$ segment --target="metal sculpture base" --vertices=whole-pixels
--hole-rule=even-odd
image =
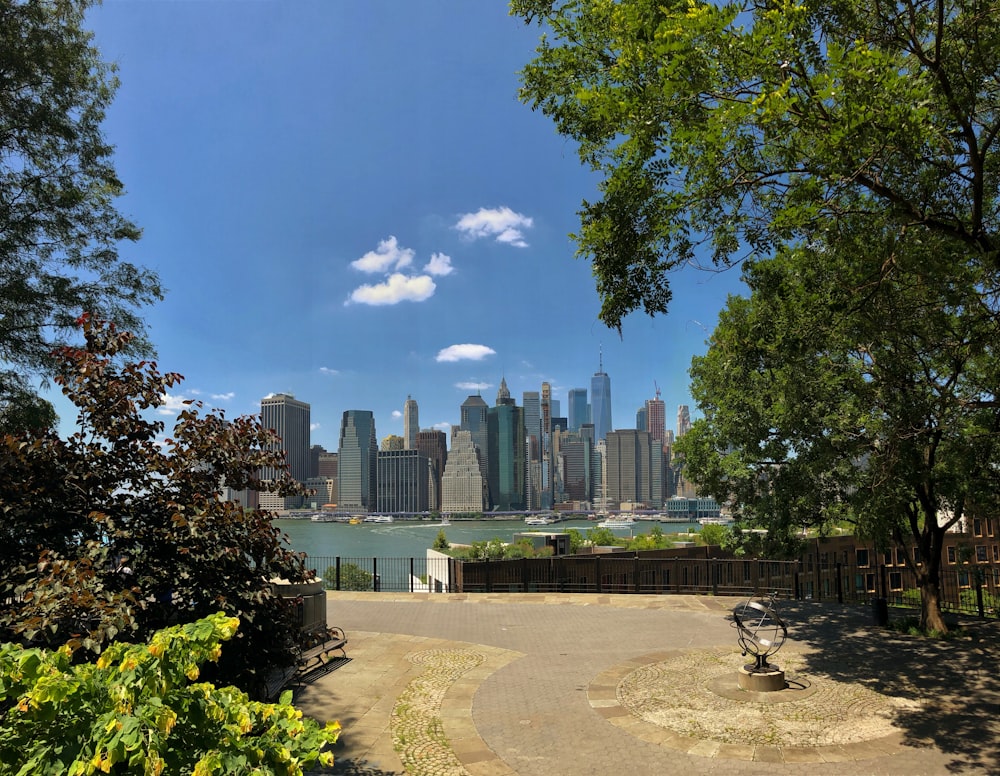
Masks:
[[[784,690],[788,686],[785,677],[785,672],[775,665],[766,665],[760,668],[753,664],[749,664],[740,668],[738,674],[738,685],[741,690],[753,692],[774,692]]]

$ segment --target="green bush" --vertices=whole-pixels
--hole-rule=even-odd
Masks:
[[[346,591],[370,591],[374,589],[373,582],[374,578],[372,573],[367,571],[355,564],[347,562],[340,565],[340,579],[339,590]],[[329,589],[335,588],[337,583],[337,571],[335,566],[328,566],[324,574],[325,586]]]
[[[98,773],[125,774],[302,774],[304,765],[332,765],[333,755],[323,749],[337,741],[340,727],[335,721],[322,726],[291,706],[291,691],[286,691],[276,705],[251,701],[242,690],[197,681],[203,664],[219,660],[221,645],[236,633],[240,621],[221,612],[189,624],[170,627],[156,632],[146,644],[111,643],[95,663],[73,663],[73,652],[67,645],[54,650],[0,644],[0,733],[0,776],[38,774],[79,776]]]

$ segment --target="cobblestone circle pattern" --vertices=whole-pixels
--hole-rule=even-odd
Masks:
[[[722,675],[732,675],[734,685],[741,658],[738,649],[690,650],[666,660],[639,667],[626,675],[615,690],[618,702],[634,716],[691,738],[727,744],[810,747],[840,745],[873,740],[898,732],[891,722],[897,710],[913,706],[914,702],[882,695],[865,687],[811,674],[807,679],[817,690],[807,698],[774,704],[726,699],[708,689],[707,685]],[[802,658],[790,652],[783,652],[778,662],[788,681],[793,681]]]
[[[394,747],[409,776],[467,776],[468,772],[462,765],[452,750],[445,735],[440,714],[442,702],[448,690],[462,675],[484,662],[487,656],[471,650],[457,649],[437,649],[411,653],[406,657],[412,664],[425,667],[421,675],[409,683],[397,699],[393,708],[390,721]]]

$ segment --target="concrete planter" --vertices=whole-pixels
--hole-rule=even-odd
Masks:
[[[304,597],[316,595],[323,592],[323,582],[320,578],[309,582],[290,582],[275,580],[271,581],[272,588],[276,595],[286,598]]]

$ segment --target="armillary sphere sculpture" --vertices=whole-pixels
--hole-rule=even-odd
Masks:
[[[739,682],[741,688],[756,691],[768,691],[785,689],[784,672],[777,666],[769,663],[768,659],[780,650],[787,637],[787,624],[778,616],[775,606],[776,592],[766,597],[752,597],[733,610],[734,625],[738,632],[738,643],[744,656],[753,655],[755,662],[742,667]]]

